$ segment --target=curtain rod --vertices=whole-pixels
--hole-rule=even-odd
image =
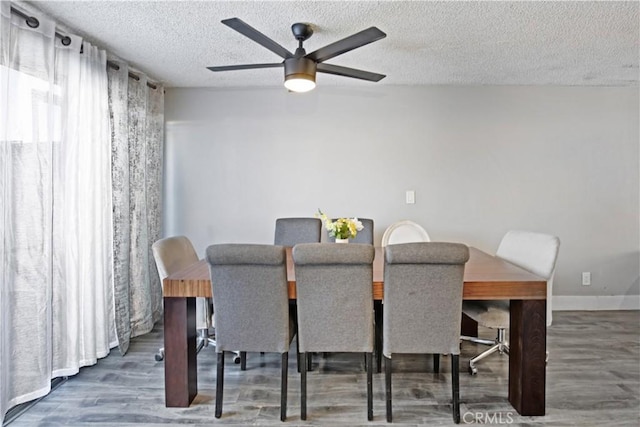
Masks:
[[[10,11],[24,19],[27,25],[31,28],[38,28],[40,23],[38,19],[34,17],[30,16],[15,8],[11,5]],[[55,34],[56,37],[60,38],[63,45],[66,46],[70,45],[71,41],[70,37],[61,34],[56,31]]]
[[[38,28],[40,24],[38,19],[34,17],[30,16],[15,8],[11,6],[10,11],[24,19],[27,25],[31,28]],[[61,39],[61,43],[65,46],[71,45],[71,38],[67,36],[56,31],[55,36]],[[116,70],[120,70],[120,66],[111,61],[107,61],[107,66],[108,66]],[[133,73],[129,72],[128,76],[134,80],[139,81],[140,77]],[[157,86],[147,81],[147,86],[154,90],[157,89]],[[82,46],[81,48],[81,54],[82,52]]]
[[[113,62],[108,60],[107,62],[107,66],[111,68],[116,70],[116,71],[120,69],[119,65]],[[131,78],[139,82],[140,78],[141,77],[131,72],[128,73],[129,78]],[[148,82],[147,81],[147,86],[153,89],[157,89],[157,86],[152,83]]]

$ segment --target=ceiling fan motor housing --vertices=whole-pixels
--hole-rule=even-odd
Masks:
[[[285,80],[296,78],[302,78],[307,80],[311,80],[315,81],[316,69],[316,62],[310,59],[303,57],[294,57],[285,59],[284,63],[285,73]]]

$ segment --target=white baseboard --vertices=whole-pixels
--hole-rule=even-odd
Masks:
[[[589,311],[606,310],[640,310],[640,295],[617,295],[615,296],[553,296],[552,303],[552,307],[553,311],[564,311],[585,310]]]

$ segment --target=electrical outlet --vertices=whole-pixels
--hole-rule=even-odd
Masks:
[[[591,284],[591,273],[589,272],[582,272],[582,285],[585,286],[590,286]]]

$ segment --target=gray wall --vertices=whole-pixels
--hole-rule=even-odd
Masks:
[[[464,242],[492,253],[508,229],[528,229],[557,235],[562,240],[553,295],[638,295],[640,262],[639,94],[637,88],[581,87],[431,87],[386,86],[320,87],[308,94],[289,94],[282,88],[220,89],[167,89],[165,104],[166,136],[165,161],[164,235],[184,234],[190,237],[201,255],[208,244],[223,242],[272,243],[275,218],[287,216],[312,216],[320,207],[330,216],[357,216],[374,218],[378,244],[386,227],[396,220],[411,219],[425,226],[433,240]],[[405,190],[416,190],[416,204],[405,204]],[[581,286],[582,271],[592,272],[592,286]]]

